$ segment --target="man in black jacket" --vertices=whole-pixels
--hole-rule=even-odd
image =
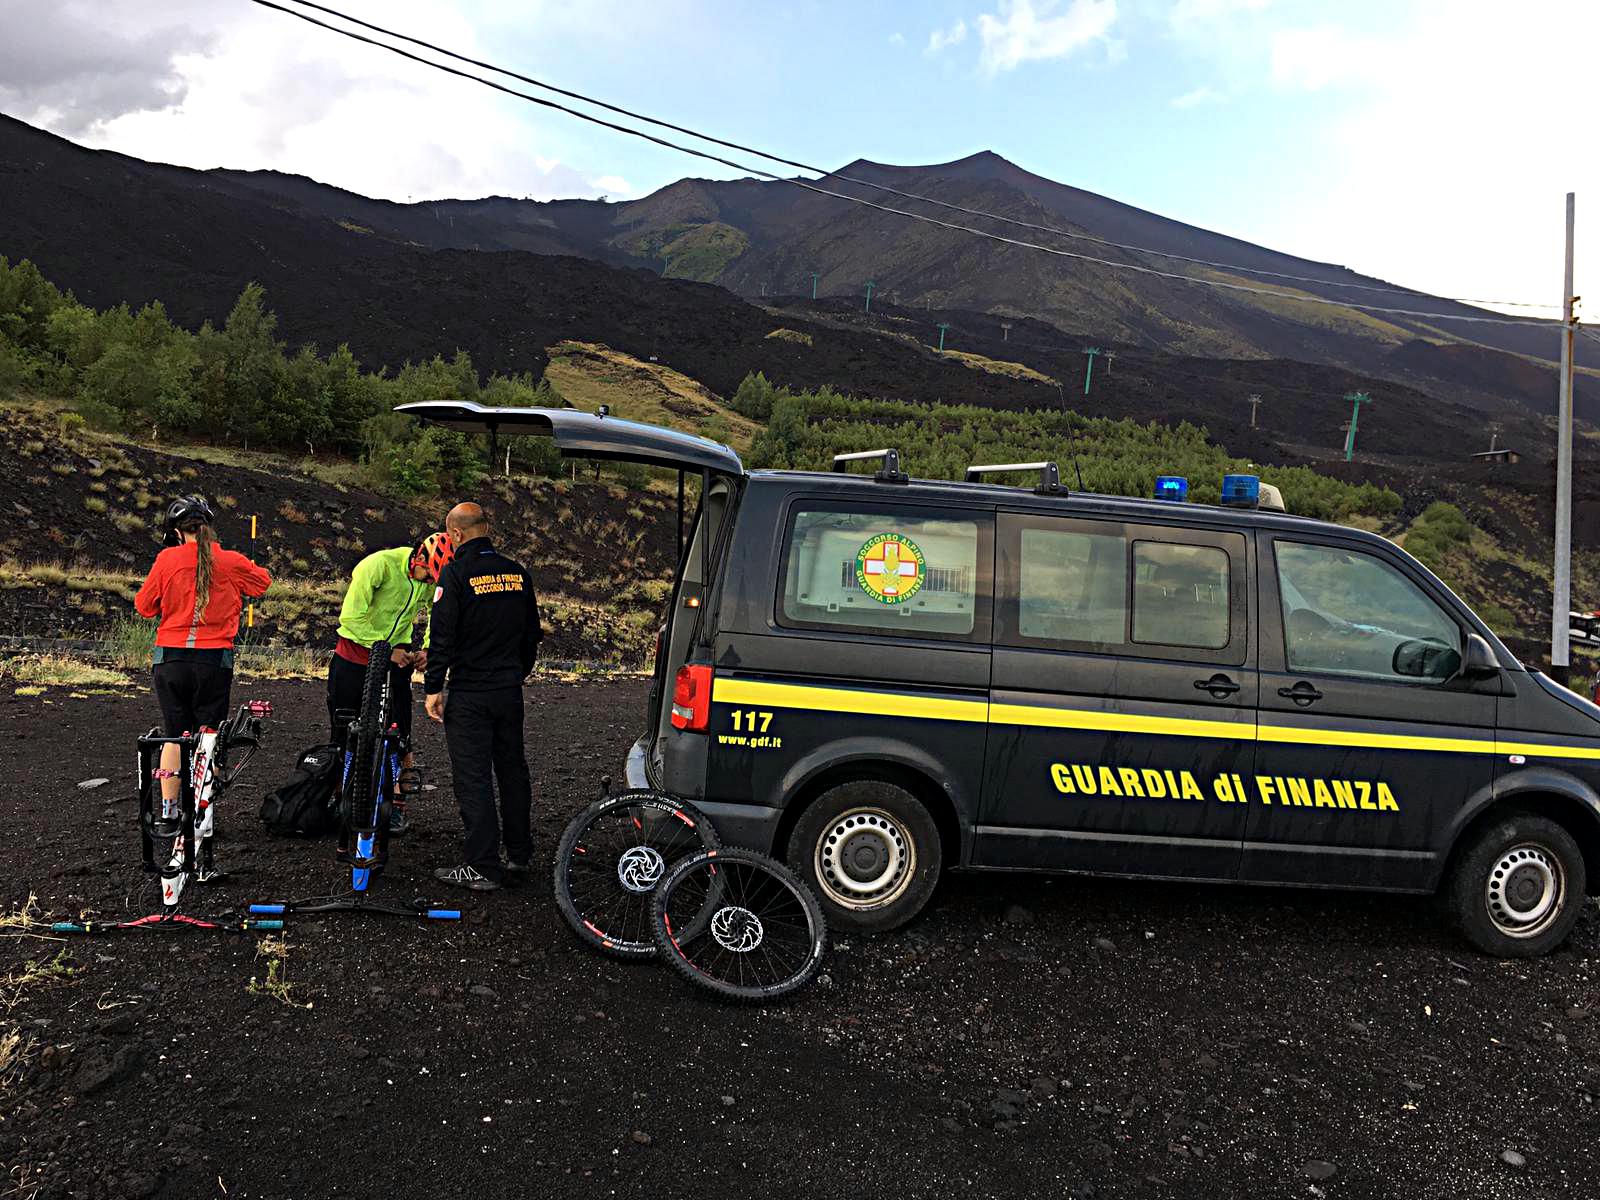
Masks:
[[[522,566],[496,551],[490,542],[488,520],[479,505],[463,502],[449,512],[445,526],[456,551],[440,575],[433,602],[425,684],[427,716],[445,725],[454,790],[464,824],[463,864],[434,871],[439,881],[480,891],[496,890],[508,875],[525,879],[531,863],[531,780],[524,747],[522,682],[532,669],[542,634],[532,579]],[[500,810],[498,822],[491,773],[499,788]],[[507,861],[503,866],[499,854],[502,831]],[[448,705],[443,692],[448,674]]]

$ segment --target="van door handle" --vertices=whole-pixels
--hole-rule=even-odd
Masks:
[[[1223,673],[1218,673],[1207,679],[1194,681],[1194,687],[1198,690],[1207,691],[1214,699],[1223,699],[1240,691],[1240,685]]]
[[[1323,694],[1307,681],[1300,680],[1292,688],[1284,687],[1277,690],[1279,696],[1293,701],[1298,707],[1307,707],[1322,698]]]

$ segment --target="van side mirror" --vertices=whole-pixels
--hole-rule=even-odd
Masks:
[[[1454,676],[1461,667],[1461,654],[1442,640],[1430,639],[1409,639],[1396,646],[1392,658],[1392,669],[1395,675],[1424,679],[1445,680]]]
[[[1484,678],[1498,674],[1501,669],[1496,656],[1487,641],[1479,634],[1469,633],[1467,637],[1465,664],[1462,673],[1469,678]]]

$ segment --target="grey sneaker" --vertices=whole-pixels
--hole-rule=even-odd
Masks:
[[[503,870],[518,882],[524,881],[530,874],[532,868],[531,861],[517,861],[509,859],[503,863]]]
[[[389,826],[389,836],[397,836],[406,834],[411,829],[411,823],[404,808],[392,805]]]
[[[456,867],[435,869],[434,876],[440,882],[476,891],[487,891],[498,890],[501,885],[496,881],[487,877],[468,864]]]

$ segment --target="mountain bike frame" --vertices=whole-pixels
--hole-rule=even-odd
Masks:
[[[173,917],[190,877],[206,878],[214,872],[213,845],[216,801],[236,779],[259,748],[263,721],[272,711],[269,701],[248,701],[217,727],[171,737],[153,729],[137,740],[138,808],[143,870],[161,876],[162,916]],[[162,805],[160,781],[175,774],[179,780],[178,810],[181,832],[169,842],[156,836],[157,805]],[[178,746],[180,762],[174,773],[159,767],[162,750],[169,744]],[[242,757],[230,764],[230,755],[242,750]]]
[[[408,748],[395,723],[389,721],[390,685],[386,672],[378,697],[378,736],[372,763],[358,763],[360,739],[360,714],[347,725],[340,787],[345,817],[342,845],[350,855],[351,887],[345,895],[251,904],[248,913],[266,915],[354,911],[417,917],[430,920],[460,920],[460,910],[433,907],[427,900],[413,900],[408,906],[374,901],[369,887],[386,861],[389,823],[393,796],[421,790],[415,771],[402,770],[400,763]],[[368,799],[358,814],[353,801],[359,779],[357,771],[372,770]]]

